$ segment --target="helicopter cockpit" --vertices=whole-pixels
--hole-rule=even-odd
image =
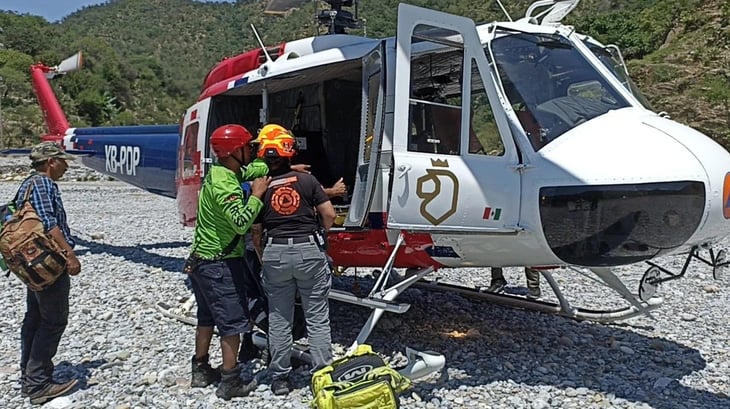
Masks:
[[[593,53],[620,81],[637,99],[645,108],[654,111],[654,108],[645,96],[641,92],[629,75],[620,50],[617,46],[613,45],[603,46],[598,44],[587,36],[583,41]]]
[[[536,151],[577,126],[609,111],[631,106],[628,102],[581,53],[567,38],[556,34],[530,33],[501,30],[489,45],[504,91],[533,147]]]

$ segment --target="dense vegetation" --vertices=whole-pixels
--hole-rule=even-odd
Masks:
[[[314,18],[316,3],[303,1],[302,8],[283,18],[263,14],[266,2],[200,3],[190,0],[112,0],[105,4],[85,8],[53,24],[39,17],[0,11],[0,105],[2,109],[2,144],[12,146],[28,145],[45,131],[42,118],[32,91],[28,68],[35,61],[55,64],[78,50],[85,52],[85,69],[54,81],[54,88],[73,126],[132,124],[177,123],[184,110],[197,98],[205,73],[222,58],[257,46],[250,24],[254,24],[267,45],[314,34],[317,29]],[[723,0],[584,0],[566,21],[603,42],[617,44],[622,48],[634,78],[657,110],[666,111],[675,119],[697,128],[730,148],[730,2]],[[366,33],[370,38],[394,35],[398,2],[391,0],[362,0],[359,17],[367,19]],[[410,0],[413,4],[471,17],[477,22],[504,18],[497,3],[460,0]],[[503,1],[512,18],[520,17],[531,0]]]

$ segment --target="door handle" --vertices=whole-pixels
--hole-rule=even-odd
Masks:
[[[402,164],[398,166],[397,169],[399,173],[397,176],[398,178],[402,178],[403,177],[412,169],[412,165],[408,164]]]

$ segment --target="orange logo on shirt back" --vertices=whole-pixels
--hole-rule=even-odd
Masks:
[[[722,185],[722,213],[726,219],[730,219],[730,173],[725,173],[725,181]]]
[[[271,203],[272,208],[279,214],[286,216],[292,214],[298,210],[301,202],[299,192],[288,186],[283,186],[276,189],[273,193]]]

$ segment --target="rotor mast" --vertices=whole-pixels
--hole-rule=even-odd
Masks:
[[[330,5],[330,9],[319,12],[316,16],[318,24],[327,28],[327,34],[347,34],[347,29],[357,29],[362,27],[361,23],[358,19],[358,4],[359,0],[322,0],[326,3]],[[343,7],[354,7],[354,13],[343,9]]]

